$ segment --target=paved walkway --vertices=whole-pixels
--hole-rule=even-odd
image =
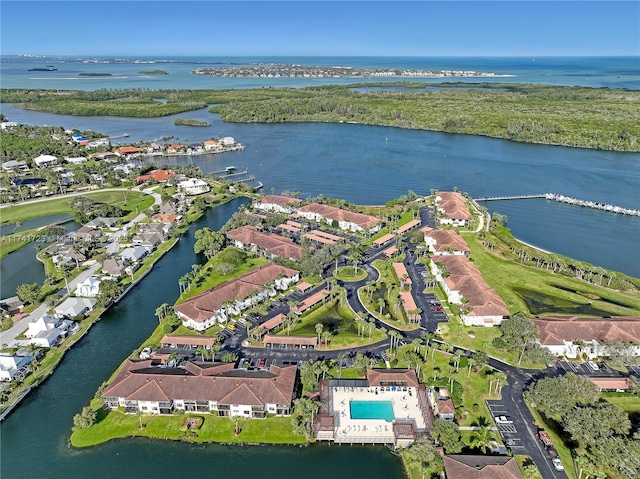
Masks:
[[[23,333],[28,327],[29,322],[35,321],[46,314],[50,307],[43,303],[39,306],[31,313],[23,318],[6,331],[0,333],[0,346],[9,345],[14,341],[16,337]],[[72,292],[75,290],[78,283],[83,281],[100,269],[102,265],[98,261],[75,278],[68,282],[69,288]],[[65,291],[64,297],[68,295]]]

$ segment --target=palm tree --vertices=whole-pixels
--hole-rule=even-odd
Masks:
[[[169,307],[168,303],[163,303],[155,310],[155,314],[158,318],[159,322],[160,322],[166,317],[166,313]]]
[[[200,355],[201,357],[201,361],[204,362],[204,360],[205,348],[204,348],[201,346],[199,346],[196,350],[196,355]]]
[[[382,311],[385,306],[386,302],[384,298],[378,298],[379,312],[379,314],[382,314]]]
[[[338,369],[339,367],[339,378],[341,378],[341,373],[343,368],[344,362],[347,358],[347,354],[345,353],[339,353],[336,358]]]
[[[323,329],[323,325],[322,323],[318,323],[315,325],[315,329],[318,335],[318,341],[320,344],[320,337],[322,333]]]

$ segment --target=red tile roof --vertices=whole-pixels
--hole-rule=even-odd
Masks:
[[[370,386],[393,385],[403,385],[413,387],[418,387],[419,383],[415,371],[412,369],[369,369],[367,372],[367,380]]]
[[[161,343],[163,345],[169,345],[174,344],[178,345],[201,346],[209,347],[216,343],[216,337],[189,336],[185,335],[166,335],[162,338]]]
[[[438,252],[446,252],[449,248],[459,252],[469,252],[469,246],[459,233],[453,230],[435,230],[429,227],[425,227],[420,230],[426,235],[424,236],[435,239],[435,244],[434,249]]]
[[[255,227],[251,226],[243,226],[243,227],[231,230],[227,232],[227,237],[233,241],[237,241],[246,246],[256,246],[264,250],[269,255],[300,261],[302,257],[302,247],[293,243],[291,239],[275,234],[268,234],[257,231]]]
[[[454,192],[440,192],[436,194],[441,198],[437,205],[440,209],[444,210],[446,216],[451,219],[470,220],[470,214],[464,198],[460,193]]]
[[[362,228],[369,229],[377,225],[380,221],[380,219],[369,215],[348,211],[328,205],[315,203],[313,203],[299,208],[299,212],[309,212],[317,214],[325,218],[337,221],[344,221],[353,223]]]
[[[388,233],[373,241],[375,242],[372,242],[376,245],[381,245],[386,243],[394,238],[394,235],[390,233]]]
[[[283,314],[279,314],[274,317],[261,324],[260,327],[266,331],[270,331],[282,324],[286,318],[287,317]]]
[[[445,455],[443,459],[447,479],[523,479],[515,458],[507,456],[475,455]]]
[[[163,182],[167,180],[176,174],[172,171],[159,170],[155,170],[150,173],[136,177],[137,182],[147,181],[152,179],[159,182]]]
[[[532,320],[538,330],[541,345],[562,345],[563,341],[572,341],[576,340],[587,341],[596,340],[601,343],[606,341],[615,342],[626,342],[640,344],[640,317],[616,317],[597,319],[580,318],[575,317],[540,317]]]
[[[138,153],[144,151],[141,149],[136,147],[130,146],[123,146],[114,151],[117,153],[122,154]]]
[[[235,300],[238,296],[243,299],[261,291],[265,285],[277,279],[282,276],[290,278],[298,274],[298,271],[275,264],[269,264],[243,274],[235,279],[210,290],[199,294],[180,304],[174,306],[174,310],[197,322],[202,322],[214,315],[214,313],[222,308],[223,303]]]
[[[395,230],[396,235],[397,234],[401,234],[420,224],[422,222],[419,220],[412,220],[407,223],[401,226]]]
[[[302,200],[295,198],[279,195],[265,195],[260,199],[260,203],[265,204],[273,204],[281,206],[285,206],[289,205],[298,204],[302,202]]]
[[[314,306],[318,303],[326,298],[330,293],[324,289],[320,291],[307,298],[294,307],[293,310],[295,313],[300,314]]]

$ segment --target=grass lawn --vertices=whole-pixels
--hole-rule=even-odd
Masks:
[[[244,262],[238,266],[234,267],[233,271],[223,275],[218,272],[218,268],[220,265],[219,255],[214,255],[203,267],[198,275],[193,282],[190,288],[181,295],[176,303],[182,302],[195,295],[213,288],[221,284],[236,278],[246,272],[268,264],[268,260],[263,256],[254,257],[248,256]]]
[[[521,265],[492,253],[484,251],[479,238],[475,235],[465,234],[464,236],[471,250],[471,258],[482,273],[483,277],[491,287],[495,289],[505,302],[510,312],[524,311],[536,315],[549,315],[553,314],[591,316],[640,316],[640,293],[624,293],[589,284],[585,282],[558,274]]]
[[[34,228],[26,230],[13,234],[5,235],[0,238],[0,258],[4,257],[10,253],[19,249],[28,244],[46,232],[46,228]]]
[[[338,304],[338,299],[334,299],[325,305],[302,317],[300,322],[291,328],[291,335],[306,336],[318,336],[314,326],[319,323],[323,325],[323,331],[328,331],[332,333],[329,338],[330,344],[327,346],[320,346],[317,350],[323,350],[344,349],[362,346],[375,343],[382,340],[386,337],[380,330],[373,330],[370,335],[369,329],[365,330],[365,337],[358,337],[358,328],[354,320],[355,316],[347,304],[343,305]]]
[[[62,197],[40,202],[23,204],[4,208],[1,209],[2,224],[11,223],[28,219],[55,214],[72,212],[69,203],[74,197]],[[135,211],[137,206],[140,213],[153,204],[153,198],[145,193],[123,189],[119,191],[106,191],[88,192],[82,195],[87,197],[98,203],[105,203],[115,205],[124,209],[127,214],[125,220],[132,218],[136,215]],[[128,199],[125,205],[125,197]]]
[[[234,433],[235,422],[229,418],[220,417],[207,413],[160,416],[143,415],[141,419],[144,427],[140,430],[140,418],[132,414],[125,414],[118,411],[104,411],[99,408],[97,422],[90,428],[72,432],[71,442],[74,447],[87,447],[103,443],[112,439],[131,437],[145,437],[169,440],[182,440],[199,443],[214,442],[232,443],[269,444],[306,444],[305,437],[293,434],[290,417],[269,417],[265,419],[251,419],[238,421],[241,432],[237,437]],[[203,418],[202,426],[191,436],[184,431],[184,422],[190,417]],[[91,405],[96,409],[102,400],[94,400]]]
[[[362,280],[367,277],[367,272],[362,268],[357,269],[357,275],[353,266],[343,266],[334,271],[334,275],[337,279],[348,282],[351,281],[353,282]]]
[[[636,394],[630,393],[623,395],[618,396],[610,395],[603,393],[602,396],[606,401],[612,404],[616,405],[620,407],[629,414],[640,414],[640,399]]]

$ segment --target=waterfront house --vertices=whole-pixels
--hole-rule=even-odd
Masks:
[[[299,280],[299,272],[295,270],[276,264],[269,264],[243,274],[235,279],[199,294],[173,307],[185,326],[202,332],[219,322],[225,322],[230,315],[238,315],[244,310],[275,295],[277,290],[285,290],[292,284]]]
[[[113,152],[105,151],[107,152],[99,152],[90,154],[90,157],[96,160],[106,160],[115,158],[119,157]],[[124,171],[127,175],[129,172],[128,165],[118,165],[112,169],[117,170]],[[135,165],[130,165],[133,166]]]
[[[92,311],[96,304],[96,300],[92,298],[76,297],[69,297],[55,308],[55,312],[58,316],[72,318],[79,316],[83,316]]]
[[[613,343],[624,345],[627,353],[631,355],[640,356],[640,317],[616,317],[596,319],[573,317],[543,317],[532,319],[538,331],[540,344],[556,356],[562,356],[568,358],[580,358],[584,356],[590,359],[609,355],[608,344]]]
[[[431,254],[438,256],[443,255],[462,255],[469,256],[470,252],[468,245],[461,235],[453,230],[436,230],[429,227],[425,227],[420,230],[424,233],[424,237],[426,245]]]
[[[522,479],[522,475],[514,457],[508,456],[482,455],[443,455],[446,478],[449,479]]]
[[[58,161],[57,157],[50,155],[41,155],[33,159],[33,162],[38,168],[43,169],[49,168],[53,166],[57,165]]]
[[[293,240],[276,234],[269,234],[258,231],[256,227],[248,225],[228,231],[226,235],[233,245],[246,251],[251,251],[263,254],[268,258],[280,257],[297,261],[302,260],[302,247],[293,243]]]
[[[211,152],[218,152],[222,150],[222,143],[216,140],[212,139],[208,140],[203,143],[204,147],[205,150]]]
[[[101,280],[93,276],[91,276],[82,281],[78,283],[75,291],[75,295],[81,297],[98,297],[100,290],[99,285],[100,287]]]
[[[29,340],[28,342],[36,345],[42,347],[50,348],[56,345],[62,338],[66,337],[69,332],[73,332],[75,328],[75,322],[68,320],[62,320],[55,316],[45,315],[32,322],[29,322],[25,335]]]
[[[208,183],[201,179],[197,178],[190,178],[177,183],[178,188],[188,195],[197,195],[209,192],[211,188]]]
[[[182,217],[181,215],[163,213],[159,213],[152,216],[151,219],[155,222],[164,224],[169,225],[175,225],[179,222]],[[163,226],[162,231],[164,232],[165,228]]]
[[[231,147],[235,145],[235,140],[233,137],[227,136],[228,137],[224,137],[221,139],[221,143],[226,147]]]
[[[176,335],[168,334],[162,337],[161,343],[162,347],[166,348],[183,349],[196,349],[201,347],[205,349],[210,350],[216,341],[216,338],[211,336],[196,336]]]
[[[134,361],[129,360],[102,394],[106,407],[113,409],[123,407],[127,413],[143,412],[157,414],[171,414],[175,411],[210,413],[225,417],[266,418],[268,413],[284,417],[290,414],[295,391],[297,376],[297,365],[282,367],[271,365],[268,370],[258,370],[252,371],[235,369],[233,363],[197,362],[187,362],[184,367],[160,367],[151,360]]]
[[[477,267],[466,256],[454,255],[432,256],[430,261],[432,272],[445,291],[449,302],[460,305],[461,310],[461,319],[465,325],[483,326],[488,327],[500,324],[510,314],[504,302],[496,292],[486,283]]]
[[[89,160],[85,157],[65,157],[65,161],[72,164],[77,165],[82,164],[88,161]]]
[[[349,211],[328,205],[324,204],[313,203],[297,209],[297,213],[301,216],[313,221],[320,222],[325,222],[330,225],[336,225],[341,229],[356,232],[365,232],[374,233],[380,229],[381,225],[380,219],[373,216]]]
[[[90,228],[114,228],[117,223],[117,219],[108,217],[96,217],[84,225]]]
[[[114,153],[121,157],[130,158],[138,156],[143,153],[143,150],[139,148],[131,146],[124,146],[115,150]]]
[[[301,201],[300,199],[278,195],[265,195],[257,202],[253,204],[254,208],[269,211],[274,211],[280,213],[288,214],[293,212],[295,208]]]
[[[29,171],[29,168],[26,162],[21,160],[11,160],[2,163],[2,169],[6,172],[24,173]]]
[[[323,380],[320,385],[320,407],[314,419],[314,430],[317,440],[332,441],[336,443],[361,444],[388,444],[397,447],[408,447],[419,437],[431,431],[434,417],[426,389],[418,380],[415,371],[411,369],[369,369],[365,379],[337,379]]]
[[[84,253],[84,249],[80,245],[63,243],[61,244],[56,244],[51,246],[47,251],[51,256],[52,261],[55,265],[64,264],[71,264],[77,267],[87,259]]]
[[[436,201],[438,223],[442,224],[456,226],[464,226],[468,225],[471,216],[465,200],[464,196],[457,192],[438,192],[435,199]]]
[[[151,248],[146,246],[137,246],[133,247],[129,247],[125,249],[120,253],[119,257],[124,261],[128,261],[137,262],[143,258],[151,252]]]
[[[2,353],[4,354],[0,354],[0,381],[7,382],[11,381],[14,379],[24,379],[28,373],[28,365],[32,360],[32,355],[25,355],[13,354],[11,355]]]
[[[144,246],[153,249],[163,241],[164,237],[160,234],[153,232],[155,233],[140,233],[134,236],[131,241],[134,245],[139,246]]]
[[[160,182],[165,182],[176,174],[172,171],[162,170],[155,170],[143,175],[137,176],[136,180],[138,183],[151,181]]]
[[[162,236],[164,241],[171,228],[171,224],[166,221],[164,222],[140,223],[138,226],[139,231],[145,233],[156,233]]]
[[[102,231],[92,227],[88,225],[84,225],[76,231],[69,234],[69,237],[74,239],[80,242],[97,242],[102,235]]]
[[[10,315],[22,313],[24,306],[24,304],[17,295],[0,300],[0,310],[5,312]]]

